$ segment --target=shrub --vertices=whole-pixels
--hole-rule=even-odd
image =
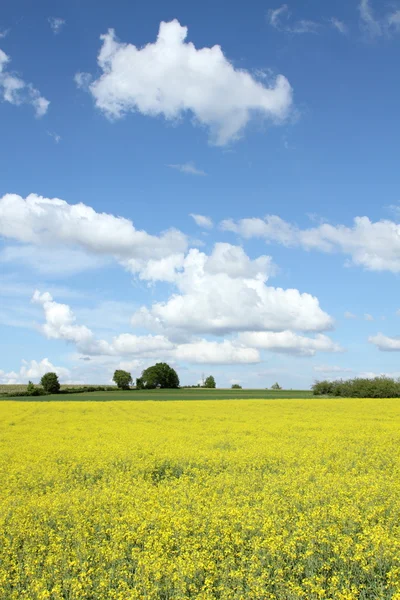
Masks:
[[[60,385],[57,374],[53,372],[47,372],[41,379],[41,384],[45,392],[52,394],[57,394],[60,390]]]
[[[372,378],[356,378],[348,380],[325,381],[317,381],[313,384],[312,389],[314,395],[326,395],[339,397],[368,398],[387,398],[400,397],[400,381],[384,376]]]
[[[232,384],[231,389],[242,389],[242,386],[236,383],[234,384]]]

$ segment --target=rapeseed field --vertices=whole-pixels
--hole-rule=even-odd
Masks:
[[[214,599],[400,600],[400,400],[337,400],[202,401],[184,402],[0,402],[0,599],[5,600],[59,600]]]

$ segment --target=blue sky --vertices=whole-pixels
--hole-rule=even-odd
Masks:
[[[168,3],[42,1],[39,6],[22,0],[5,1],[0,12],[0,117],[3,142],[0,146],[0,334],[0,382],[37,381],[45,370],[57,369],[63,382],[109,382],[115,368],[128,368],[136,378],[144,367],[162,359],[175,365],[184,384],[197,383],[203,374],[213,373],[221,387],[238,381],[246,387],[268,387],[277,380],[286,387],[308,387],[314,379],[377,373],[399,375],[400,321],[397,293],[400,262],[398,164],[400,132],[398,63],[400,47],[400,3],[349,2],[243,3]]]

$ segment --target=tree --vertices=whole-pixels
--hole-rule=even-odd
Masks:
[[[214,377],[211,375],[210,375],[205,379],[204,383],[204,387],[207,388],[216,388],[216,383]]]
[[[278,390],[276,391],[282,390],[282,388],[279,384],[279,383],[275,382],[277,383],[274,383],[271,387],[272,390]]]
[[[142,377],[138,378],[136,378],[136,389],[144,389],[144,382]]]
[[[60,385],[57,374],[53,372],[49,372],[42,376],[41,380],[41,384],[44,390],[49,393],[53,394],[57,394],[60,390]]]
[[[29,394],[33,394],[36,388],[35,387],[32,381],[29,381],[27,387],[27,393]]]
[[[237,383],[233,384],[232,383],[231,389],[242,389],[242,386]]]
[[[144,388],[148,388],[153,389],[157,387],[164,388],[178,388],[180,384],[178,375],[175,370],[166,363],[158,363],[144,370],[140,379],[142,379]]]
[[[116,370],[114,373],[113,377],[113,381],[116,383],[118,388],[121,389],[128,390],[133,381],[130,373],[126,371],[122,370]]]

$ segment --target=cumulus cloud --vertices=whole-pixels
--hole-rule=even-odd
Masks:
[[[205,171],[199,169],[195,166],[193,162],[186,162],[188,163],[180,164],[171,164],[167,165],[168,167],[179,171],[185,174],[195,175],[200,176],[204,176],[206,175]]]
[[[0,383],[9,385],[14,384],[26,384],[30,381],[37,383],[46,372],[56,372],[60,379],[65,380],[70,378],[70,371],[66,368],[58,366],[54,366],[47,357],[39,361],[34,360],[30,361],[22,360],[22,366],[18,372],[13,371],[6,373],[0,370]]]
[[[58,34],[59,33],[66,22],[63,18],[55,17],[49,17],[48,21],[51,28],[54,34]]]
[[[297,34],[312,33],[317,33],[321,25],[313,21],[304,19],[296,21],[291,20],[291,16],[292,14],[287,4],[284,4],[275,9],[270,9],[267,14],[268,21],[271,26],[280,31]]]
[[[40,92],[31,84],[26,82],[8,69],[10,58],[7,54],[0,49],[0,97],[5,101],[15,105],[29,104],[33,106],[37,117],[42,117],[47,111],[50,102],[40,94]]]
[[[143,325],[153,330],[176,332],[207,333],[219,335],[241,331],[282,331],[288,329],[307,331],[317,331],[332,328],[332,318],[320,308],[317,298],[294,289],[285,290],[267,286],[266,282],[273,266],[270,256],[262,256],[252,261],[240,247],[227,244],[216,244],[210,257],[196,249],[190,250],[184,260],[182,270],[176,273],[175,284],[179,293],[175,293],[165,302],[157,302],[149,308],[144,306],[135,313],[132,321],[134,325]]]
[[[340,352],[344,350],[340,345],[334,342],[326,335],[319,334],[314,337],[308,337],[299,335],[291,331],[284,331],[280,332],[247,332],[240,334],[239,339],[246,345],[275,352],[291,354],[301,356],[313,356],[318,352]]]
[[[196,122],[208,128],[213,142],[218,145],[223,145],[238,138],[254,114],[279,122],[287,116],[292,103],[292,91],[288,80],[281,74],[267,85],[244,70],[235,69],[223,53],[220,46],[198,49],[190,42],[186,42],[187,29],[176,20],[169,22],[161,22],[157,40],[141,48],[118,41],[112,28],[101,37],[102,45],[97,62],[103,74],[90,84],[89,88],[97,107],[112,119],[120,118],[130,111],[154,117],[160,115],[169,120],[175,120],[189,113],[193,116]],[[85,80],[85,75],[79,74],[79,83]]]
[[[229,219],[222,222],[221,229],[237,233],[245,238],[257,237],[264,238],[266,242],[275,242],[288,247],[301,247],[306,250],[318,250],[324,252],[339,252],[348,255],[352,264],[373,271],[390,271],[394,273],[400,272],[400,224],[390,220],[382,220],[374,223],[367,217],[355,217],[352,228],[344,225],[332,225],[325,223],[313,228],[303,229],[287,222],[275,215],[268,215],[264,219],[256,218],[248,218],[235,221]]]
[[[198,226],[205,229],[211,229],[213,226],[213,222],[211,218],[207,216],[196,214],[191,213],[190,215]]]
[[[146,335],[138,335],[131,333],[124,333],[114,337],[109,341],[97,339],[92,331],[84,325],[77,324],[75,315],[68,305],[56,302],[48,292],[42,293],[35,291],[32,301],[43,307],[45,322],[40,329],[48,339],[60,339],[74,344],[78,350],[85,358],[107,356],[116,357],[129,356],[131,360],[151,358],[199,364],[247,364],[256,363],[261,360],[259,350],[263,349],[302,356],[314,356],[316,352],[340,352],[342,348],[325,335],[319,334],[314,337],[300,336],[290,331],[274,332],[246,332],[233,339],[219,341],[193,337],[192,334],[196,327],[188,328],[186,323],[187,340],[174,340],[164,334]],[[142,319],[140,325],[146,327],[147,323]],[[238,330],[241,325],[235,325]]]
[[[260,357],[258,350],[247,347],[243,344],[226,340],[222,342],[210,341],[203,339],[189,343],[179,344],[174,351],[175,359],[185,362],[203,364],[233,364],[237,363],[244,364],[259,363]]]
[[[32,302],[42,306],[45,314],[45,323],[41,328],[46,337],[50,339],[62,339],[70,342],[74,342],[81,351],[89,353],[96,351],[96,344],[92,331],[85,326],[76,324],[76,318],[68,305],[59,303],[54,301],[50,293],[41,293],[37,290],[33,293]]]
[[[256,349],[249,348],[238,341],[227,341],[219,342],[196,338],[184,343],[174,343],[163,335],[137,335],[129,333],[124,333],[114,337],[111,342],[96,339],[93,332],[87,327],[76,323],[76,317],[68,305],[56,302],[48,292],[41,293],[35,290],[32,301],[44,307],[45,322],[41,327],[42,332],[48,339],[60,339],[74,344],[79,352],[85,355],[85,360],[91,357],[112,356],[136,356],[141,358],[169,359],[198,364],[246,364],[259,362],[260,358],[259,353]]]
[[[364,319],[367,321],[374,321],[374,317],[370,314],[366,313],[364,315]]]
[[[368,337],[368,341],[376,346],[379,350],[388,352],[395,351],[400,351],[400,337],[392,337],[386,336],[382,333],[378,333],[377,335]]]
[[[162,259],[178,252],[183,252],[187,246],[186,236],[177,230],[172,229],[157,236],[151,235],[142,230],[137,230],[130,220],[105,213],[98,213],[92,208],[82,203],[72,205],[60,199],[49,199],[31,193],[26,199],[14,194],[6,194],[0,200],[0,235],[22,243],[35,245],[40,247],[67,246],[101,257],[113,258],[126,265],[130,259],[148,260],[153,258]]]

